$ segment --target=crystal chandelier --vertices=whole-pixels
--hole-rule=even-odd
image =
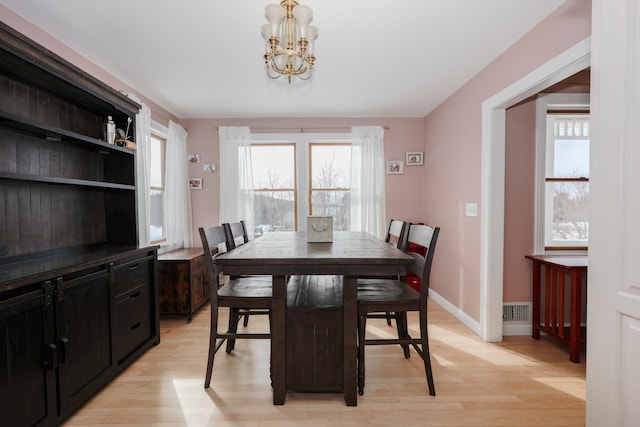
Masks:
[[[276,79],[282,76],[287,76],[290,84],[292,75],[304,80],[308,80],[311,76],[316,58],[313,54],[313,43],[318,35],[317,27],[308,25],[314,15],[312,9],[308,6],[300,5],[294,0],[281,0],[279,4],[270,4],[265,7],[265,14],[269,24],[262,25],[262,34],[266,43],[265,63],[267,75],[272,79]]]

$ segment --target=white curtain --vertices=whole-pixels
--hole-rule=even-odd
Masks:
[[[135,137],[136,147],[136,174],[137,196],[138,226],[138,243],[140,247],[148,246],[150,242],[150,161],[151,112],[150,108],[145,104],[134,94],[129,94],[130,98],[140,104],[141,108],[139,112],[136,116]]]
[[[219,130],[220,168],[220,223],[245,220],[250,237],[252,234],[254,220],[253,216],[254,200],[251,154],[251,137],[249,127],[238,127],[220,126]]]
[[[165,193],[164,208],[167,246],[163,246],[163,251],[167,251],[180,248],[193,246],[191,204],[187,168],[187,154],[186,145],[187,133],[183,127],[170,120],[166,148]]]
[[[379,238],[385,238],[387,226],[386,217],[385,178],[384,147],[384,129],[380,126],[353,126],[352,131],[351,210],[351,220],[350,229],[354,231],[365,231]]]

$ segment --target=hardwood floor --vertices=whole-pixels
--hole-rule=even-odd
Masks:
[[[341,394],[319,394],[289,393],[284,406],[273,406],[269,375],[269,343],[265,340],[241,340],[232,355],[226,355],[222,349],[216,356],[211,388],[203,389],[208,344],[209,306],[197,312],[191,325],[182,318],[161,319],[161,344],[148,352],[68,420],[64,426],[311,426],[585,426],[585,363],[575,364],[568,361],[568,349],[545,336],[538,342],[529,337],[505,337],[504,343],[485,343],[441,307],[429,300],[429,332],[437,397],[429,397],[422,361],[413,351],[410,359],[404,359],[401,348],[393,346],[370,346],[366,348],[367,370],[365,394],[359,397],[357,407],[346,407]],[[395,330],[382,321],[370,320],[367,333],[379,335],[390,334]],[[266,316],[252,317],[248,327],[254,330],[266,330]],[[417,317],[409,319],[415,331]],[[226,320],[227,311],[220,314]]]

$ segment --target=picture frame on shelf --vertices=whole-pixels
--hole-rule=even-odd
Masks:
[[[190,178],[189,181],[189,188],[192,190],[202,190],[202,178]]]
[[[387,161],[386,166],[386,174],[403,174],[404,172],[404,162],[402,161],[395,160],[391,161]]]
[[[406,162],[407,166],[412,166],[423,165],[424,152],[406,152]]]

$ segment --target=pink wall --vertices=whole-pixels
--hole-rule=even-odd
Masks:
[[[481,111],[482,102],[494,95],[569,48],[588,37],[591,32],[591,2],[580,0],[568,0],[545,20],[479,73],[425,118],[425,156],[426,160],[423,213],[430,223],[442,227],[431,279],[431,288],[476,321],[480,319],[480,217],[466,217],[464,207],[468,202],[479,203],[481,195],[481,144],[482,140]]]
[[[464,212],[465,203],[480,203],[481,159],[481,106],[482,102],[591,34],[591,1],[569,0],[544,21],[478,74],[424,119],[244,119],[226,120],[204,119],[181,120],[138,93],[139,97],[151,107],[155,119],[165,124],[170,119],[182,124],[188,131],[188,150],[201,153],[203,162],[218,163],[218,137],[214,128],[219,125],[244,125],[262,127],[348,127],[352,125],[378,124],[391,126],[385,137],[386,160],[403,160],[405,151],[425,151],[424,166],[405,168],[405,175],[387,175],[387,217],[423,221],[442,228],[431,281],[433,289],[472,318],[479,319],[480,273],[480,217],[465,217]],[[129,87],[68,47],[0,4],[0,15],[4,22],[116,89],[136,93],[135,89]],[[191,192],[193,213],[194,241],[199,241],[195,231],[199,225],[218,222],[219,179],[217,173],[204,175],[196,165],[190,165],[190,176],[204,178],[204,190]],[[510,283],[512,273],[509,266],[506,270],[505,284]],[[511,228],[511,214],[507,205],[507,229]],[[521,295],[511,296],[505,293],[505,297],[519,299]]]
[[[532,270],[530,261],[525,259],[524,255],[532,253],[534,246],[536,133],[536,101],[534,97],[506,110],[505,162],[504,277],[503,297],[505,302],[522,302],[531,301],[532,295]]]
[[[201,165],[189,165],[190,177],[203,178],[203,191],[191,191],[194,234],[194,242],[199,242],[197,227],[219,223],[219,200],[220,196],[219,169],[225,165],[219,165],[219,145],[217,127],[221,125],[240,126],[248,126],[256,128],[277,128],[322,127],[349,128],[354,125],[389,125],[391,129],[385,130],[385,160],[404,160],[406,151],[424,151],[424,131],[422,119],[402,118],[329,118],[317,119],[309,118],[271,119],[250,118],[246,119],[185,119],[183,123],[188,133],[188,152],[199,153],[203,163],[216,163],[218,171],[212,174],[202,174]],[[415,222],[425,221],[421,213],[422,205],[422,186],[426,166],[405,167],[404,175],[385,175],[387,218],[399,218]]]
[[[0,5],[0,16],[3,22],[24,35],[30,38],[99,80],[117,90],[122,90],[128,93],[136,94],[152,111],[152,118],[163,124],[167,125],[169,120],[180,123],[180,120],[175,116],[148,99],[143,95],[116,78],[58,40],[31,23],[25,20],[3,5]]]

